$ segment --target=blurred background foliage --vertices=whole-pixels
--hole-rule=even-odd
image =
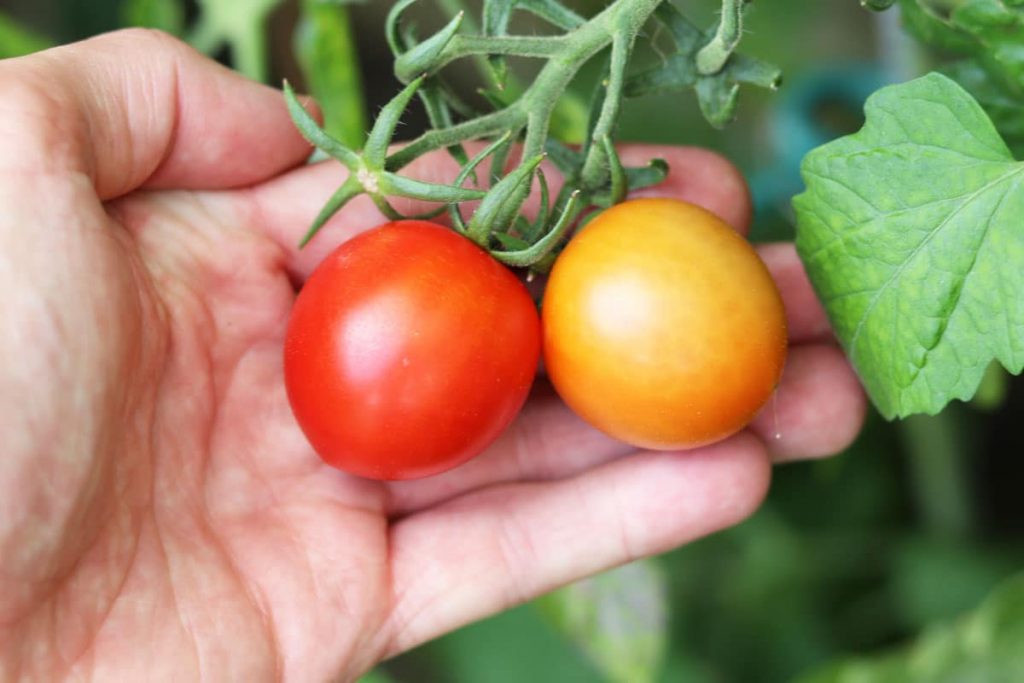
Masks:
[[[748,682],[859,683],[922,681],[1024,682],[1024,580],[1011,576],[1024,565],[1024,434],[1017,424],[1024,411],[1024,384],[993,371],[975,402],[950,406],[942,415],[889,424],[872,415],[858,442],[835,459],[781,466],[764,508],[746,523],[677,551],[596,577],[459,631],[387,663],[364,679],[372,683],[666,682]],[[851,0],[777,0],[752,4],[742,50],[782,66],[787,79],[779,94],[745,92],[737,122],[722,132],[704,122],[691,96],[645,97],[627,104],[619,139],[699,145],[722,151],[748,173],[757,209],[754,239],[786,239],[793,231],[787,200],[800,189],[798,162],[809,148],[859,127],[863,97],[883,82],[914,75],[928,61],[899,31],[897,14],[870,15]],[[12,57],[128,25],[157,27],[188,39],[193,45],[252,77],[274,84],[287,77],[321,100],[331,132],[357,146],[372,113],[396,92],[382,26],[390,2],[307,0],[0,0],[0,57]],[[678,0],[679,7],[700,25],[711,25],[719,4],[714,0]],[[439,22],[461,3],[450,0],[423,0],[419,10],[423,23]],[[477,77],[469,64],[450,75],[472,92]],[[412,113],[405,119],[409,137],[423,125],[423,116]],[[572,2],[582,12],[593,12],[603,1]],[[656,48],[639,58],[658,60]]]

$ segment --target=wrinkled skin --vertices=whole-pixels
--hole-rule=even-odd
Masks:
[[[827,455],[848,444],[860,426],[865,400],[836,347],[789,245],[763,250],[788,304],[793,349],[773,414],[727,442],[685,454],[636,452],[585,427],[542,386],[509,432],[484,456],[441,477],[387,485],[349,477],[322,464],[304,440],[289,411],[282,382],[281,342],[296,288],[332,246],[382,220],[369,203],[356,201],[301,254],[292,246],[343,174],[334,163],[296,169],[309,151],[288,122],[279,93],[245,82],[160,34],[132,30],[0,65],[0,308],[5,312],[0,341],[0,678],[100,680],[351,680],[385,657],[589,573],[679,545],[745,518],[758,506],[769,482],[769,461]],[[701,150],[628,148],[627,161],[665,155],[674,174],[657,192],[704,204],[742,230],[750,212],[742,181],[726,162]],[[452,177],[451,161],[438,154],[417,167],[421,177]]]

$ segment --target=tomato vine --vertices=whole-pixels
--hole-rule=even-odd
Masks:
[[[742,32],[742,17],[749,0],[723,0],[720,22],[708,32],[698,29],[666,0],[616,0],[589,19],[556,0],[484,0],[479,21],[472,20],[457,0],[446,0],[444,8],[454,13],[447,25],[421,40],[404,15],[418,0],[398,0],[388,15],[385,34],[395,57],[394,74],[406,87],[381,110],[361,152],[347,147],[320,128],[286,84],[285,93],[294,122],[310,143],[348,168],[348,175],[316,218],[303,242],[308,241],[338,210],[354,197],[366,193],[390,220],[405,219],[389,198],[406,197],[438,204],[428,217],[449,211],[454,228],[509,265],[544,270],[579,215],[589,207],[606,207],[623,200],[630,190],[658,183],[667,175],[666,162],[654,158],[643,167],[624,167],[612,144],[624,98],[656,92],[694,89],[704,115],[715,125],[723,125],[734,116],[740,82],[774,89],[780,76],[776,68],[736,53]],[[591,99],[584,140],[577,149],[551,134],[558,107],[583,66],[600,59],[602,72]],[[446,83],[442,72],[450,63],[467,58],[479,61],[491,85],[482,93],[491,106],[477,111]],[[452,184],[423,183],[400,173],[419,156],[446,148],[463,168]],[[651,21],[662,26],[675,46],[653,70],[634,69],[633,45]],[[417,96],[427,112],[431,127],[406,145],[389,153],[399,119]],[[542,60],[540,70],[527,88],[505,88],[510,79],[507,60],[512,57]],[[521,10],[554,27],[554,35],[510,35],[510,17]],[[557,167],[565,180],[562,189],[552,198],[540,164],[546,157]],[[523,210],[526,199],[536,186],[542,198],[539,215],[529,219]],[[473,141],[487,143],[482,152],[470,158],[464,145]],[[459,205],[470,202],[481,202],[466,223]],[[488,161],[491,171],[481,180],[475,171]],[[505,173],[515,148],[519,160]]]

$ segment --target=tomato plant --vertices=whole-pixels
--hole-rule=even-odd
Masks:
[[[508,426],[523,404],[532,383],[540,353],[540,323],[533,300],[516,277],[470,241],[441,226],[423,221],[398,221],[370,230],[340,246],[322,262],[299,293],[288,328],[285,346],[285,378],[290,404],[310,443],[327,463],[355,474],[378,479],[404,479],[435,474],[455,466],[478,454]]]
[[[771,396],[780,377],[786,353],[786,326],[782,301],[770,275],[750,245],[718,217],[694,205],[670,199],[639,199],[622,203],[600,214],[570,242],[551,272],[543,305],[544,359],[550,378],[563,399],[589,422],[612,435],[639,446],[660,449],[686,448],[717,441],[744,427]]]

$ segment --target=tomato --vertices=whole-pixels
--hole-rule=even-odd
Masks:
[[[642,448],[683,449],[719,441],[744,427],[774,393],[784,365],[787,340],[783,303],[768,271],[748,242],[715,215],[694,205],[670,199],[636,199],[619,204],[597,216],[570,242],[553,266],[542,307],[545,364],[552,383],[568,405],[589,423],[613,436]]]
[[[286,388],[293,413],[311,444],[326,463],[355,474],[376,479],[407,479],[435,474],[460,464],[483,451],[514,419],[527,397],[540,357],[540,324],[536,306],[522,283],[508,270],[468,240],[450,230],[425,221],[398,221],[370,230],[341,245],[320,264],[298,295],[287,330],[284,358]]]

